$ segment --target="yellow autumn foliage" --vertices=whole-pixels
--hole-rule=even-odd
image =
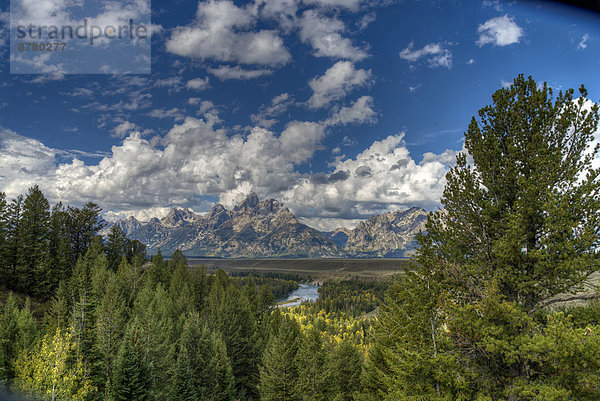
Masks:
[[[82,361],[74,356],[75,342],[71,331],[62,331],[58,328],[55,333],[46,335],[39,344],[23,351],[19,355],[15,364],[16,381],[19,388],[26,395],[52,401],[61,400],[83,401],[96,390],[87,379]]]

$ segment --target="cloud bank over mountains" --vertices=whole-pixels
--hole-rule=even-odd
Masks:
[[[241,201],[248,193],[255,191],[262,197],[280,199],[301,218],[313,221],[318,228],[327,228],[329,218],[333,228],[341,219],[349,221],[409,205],[433,207],[441,195],[447,163],[454,159],[454,152],[448,151],[440,155],[427,154],[420,163],[412,158],[402,139],[403,135],[392,135],[381,141],[376,141],[367,149],[350,160],[339,156],[333,164],[331,173],[302,174],[298,167],[310,160],[321,148],[329,122],[290,121],[280,134],[256,125],[247,135],[237,134],[229,135],[228,130],[200,118],[188,117],[181,123],[176,124],[160,142],[152,143],[136,131],[130,133],[121,144],[112,147],[110,155],[101,158],[97,164],[86,164],[76,156],[69,162],[61,162],[61,151],[48,147],[39,141],[5,130],[0,131],[0,163],[3,167],[0,181],[9,198],[24,193],[37,182],[52,201],[65,200],[69,202],[95,201],[111,213],[106,216],[114,218],[132,215],[143,220],[154,214],[159,216],[169,210],[164,205],[190,207],[197,210],[207,206],[197,195],[215,196],[221,204],[231,207]],[[338,124],[353,118],[353,114],[342,109],[333,117]]]

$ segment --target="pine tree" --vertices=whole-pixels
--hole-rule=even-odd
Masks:
[[[110,395],[110,401],[148,401],[152,399],[151,394],[152,386],[151,371],[145,351],[143,335],[134,321],[128,329],[120,347],[118,355],[115,363]]]
[[[106,289],[96,311],[97,317],[95,327],[95,351],[98,355],[98,365],[96,370],[101,372],[97,385],[101,391],[104,390],[108,395],[110,392],[110,380],[112,379],[114,362],[116,358],[120,343],[125,331],[125,326],[127,322],[127,311],[125,298],[122,292],[122,286],[115,274],[107,272],[105,278],[107,281]]]
[[[329,369],[332,375],[331,382],[334,395],[334,400],[339,401],[350,401],[354,400],[355,393],[359,392],[360,386],[360,379],[362,364],[361,356],[357,348],[347,339],[343,339],[334,349],[329,362]]]
[[[185,258],[181,258],[176,262],[170,278],[169,289],[170,294],[173,301],[174,311],[174,316],[180,318],[176,320],[178,329],[180,332],[186,315],[194,309],[194,300],[193,289],[189,269]]]
[[[21,244],[22,230],[21,226],[22,218],[22,212],[23,198],[21,195],[12,200],[8,207],[7,214],[7,227],[6,231],[7,235],[6,249],[4,255],[5,261],[8,272],[7,276],[9,285],[7,286],[11,289],[18,289],[18,271],[19,262],[22,252],[22,242]]]
[[[202,264],[199,266],[192,266],[189,273],[192,294],[194,301],[195,310],[201,314],[205,312],[206,305],[205,304],[208,297],[209,292],[210,288],[209,278],[207,274],[207,270],[206,265]]]
[[[191,399],[205,401],[232,401],[234,397],[235,382],[232,370],[227,357],[224,344],[219,337],[209,330],[207,326],[202,324],[198,314],[192,313],[186,321],[184,325],[180,341],[180,348],[175,370],[176,370],[173,386],[172,396],[173,400],[186,400]]]
[[[151,266],[147,269],[147,280],[154,286],[160,283],[165,287],[169,285],[169,277],[167,269],[167,265],[165,264],[164,259],[160,250],[160,248],[155,256],[152,257],[152,262]]]
[[[61,280],[55,293],[51,301],[50,309],[46,318],[46,324],[51,331],[58,329],[64,330],[69,325],[72,311],[71,302],[73,298],[66,281]]]
[[[151,386],[154,399],[159,400],[166,399],[171,388],[172,370],[175,363],[175,345],[180,332],[176,327],[173,302],[168,292],[164,290],[161,284],[157,285],[155,289],[147,283],[139,292],[135,301],[131,318],[137,322],[142,338],[148,363],[151,368],[151,375],[152,379]]]
[[[129,263],[125,255],[123,255],[117,271],[117,274],[125,286],[125,292],[128,298],[128,305],[132,305],[143,283],[142,268],[142,262],[136,257],[132,263]]]
[[[298,363],[296,358],[300,345],[301,332],[298,324],[293,318],[283,317],[280,324],[278,331],[269,341],[265,350],[262,363],[260,370],[260,399],[263,401],[292,401],[301,400],[300,395],[297,391],[298,375]]]
[[[116,271],[122,261],[123,257],[126,256],[128,241],[126,237],[124,232],[121,227],[117,225],[113,225],[110,229],[107,239],[106,246],[106,251],[109,267],[111,270]]]
[[[18,354],[35,343],[37,335],[37,325],[30,308],[29,298],[22,307],[19,307],[17,298],[10,292],[8,297],[3,305],[0,305],[0,384],[4,384],[7,388],[10,383],[15,376],[14,367],[14,362]]]
[[[52,288],[48,288],[48,282],[43,288],[39,288],[39,275],[44,276],[48,274],[42,268],[42,263],[46,261],[49,255],[48,250],[50,235],[50,207],[48,202],[37,185],[29,189],[28,193],[23,203],[21,221],[21,230],[20,245],[21,251],[18,262],[22,271],[22,276],[20,281],[21,289],[26,292],[30,293],[36,290],[43,295],[49,295]],[[50,269],[50,265],[45,265],[46,269]]]
[[[98,205],[92,202],[88,202],[81,209],[75,208],[69,206],[67,210],[68,216],[68,229],[71,240],[71,244],[73,252],[73,260],[77,260],[78,256],[85,256],[93,238],[98,236],[99,231],[104,227],[104,223],[100,215],[101,209]]]
[[[300,396],[302,401],[328,401],[331,397],[333,384],[330,379],[332,372],[326,367],[327,356],[322,334],[314,327],[308,331],[306,339],[302,341],[296,357],[298,369],[298,379],[296,391]]]
[[[48,280],[52,285],[52,289],[55,289],[58,284],[61,280],[66,280],[71,274],[74,263],[70,239],[68,231],[68,214],[60,201],[52,209],[49,225],[49,263],[52,268],[49,272]]]
[[[208,300],[208,318],[211,329],[221,334],[226,346],[228,357],[231,362],[236,381],[236,389],[239,397],[257,397],[257,385],[258,381],[257,368],[259,361],[259,349],[257,325],[253,314],[240,290],[231,283],[226,275],[218,275],[213,283]]]
[[[562,380],[568,370],[582,371],[581,367],[565,364],[562,370],[548,371],[546,357],[536,353],[532,344],[550,343],[549,324],[538,317],[544,300],[555,295],[580,289],[588,275],[599,269],[595,251],[598,243],[600,170],[591,168],[598,149],[592,145],[599,118],[598,105],[588,102],[586,90],[581,86],[579,98],[574,99],[574,90],[569,90],[554,97],[552,89],[519,75],[511,87],[498,90],[492,97],[493,104],[482,108],[477,119],[473,118],[466,133],[465,148],[469,154],[458,154],[456,165],[449,171],[442,199],[444,209],[429,214],[425,235],[418,236],[417,262],[390,292],[376,326],[377,363],[370,364],[371,373],[380,372],[386,387],[382,399],[403,399],[420,396],[432,399],[530,399],[536,394],[545,394],[539,399],[564,399],[565,394],[589,392],[590,400],[599,393],[581,381],[572,389]],[[565,347],[576,347],[577,335],[573,335]]]
[[[0,284],[1,285],[6,287],[9,283],[5,280],[10,277],[9,254],[9,213],[8,204],[6,200],[6,196],[4,192],[0,192],[0,275],[5,278]]]

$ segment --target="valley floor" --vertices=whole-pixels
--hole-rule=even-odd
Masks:
[[[403,266],[406,266],[410,259],[291,259],[217,259],[187,258],[190,266],[205,264],[210,272],[220,268],[229,273],[249,272],[264,273],[284,273],[310,277],[316,281],[321,281],[338,278],[369,278],[374,279],[386,277],[402,272]]]

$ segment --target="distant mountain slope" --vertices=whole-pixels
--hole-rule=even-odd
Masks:
[[[188,209],[172,209],[168,215],[161,220],[153,219],[147,223],[141,223],[132,217],[116,223],[122,227],[129,238],[139,240],[147,245],[149,252],[155,252],[159,249],[165,254],[171,254],[177,249],[190,256],[224,257],[343,257],[347,254],[331,240],[318,231],[300,223],[287,208],[283,208],[278,201],[271,199],[260,202],[256,194],[252,194],[232,210],[228,210],[219,204],[215,205],[209,213],[203,216],[195,214]]]
[[[322,233],[299,222],[293,214],[276,200],[270,199],[261,202],[256,194],[252,194],[230,211],[220,204],[215,205],[207,215],[198,215],[187,209],[174,208],[163,219],[154,218],[144,224],[132,217],[116,222],[130,239],[136,239],[146,244],[149,252],[154,254],[159,248],[164,255],[170,255],[178,248],[187,256],[242,258],[294,257],[328,258],[341,257],[401,257],[410,248],[415,234],[424,227],[426,213],[423,209],[414,208],[401,212],[388,213],[372,217],[361,223],[353,230],[341,228],[329,233]]]
[[[350,254],[361,257],[399,257],[404,256],[405,252],[414,248],[414,238],[420,231],[425,229],[425,223],[427,219],[427,214],[423,209],[417,208],[412,208],[404,211],[391,212],[371,217],[367,220],[359,223],[355,229],[351,231],[346,242],[343,246],[344,250]]]

